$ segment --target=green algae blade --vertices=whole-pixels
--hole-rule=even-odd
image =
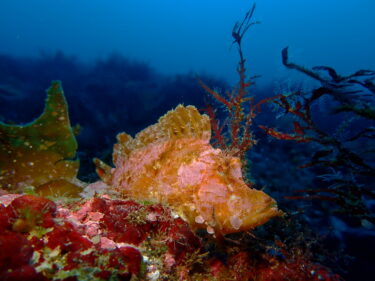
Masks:
[[[54,186],[53,182],[59,182],[61,186],[61,181],[71,182],[75,181],[79,166],[79,160],[74,159],[76,156],[76,151],[78,146],[70,122],[68,112],[68,108],[61,85],[60,81],[53,81],[47,92],[47,97],[44,111],[40,117],[30,123],[23,125],[9,125],[0,122],[0,188],[13,192],[22,192],[25,187],[30,186],[39,187],[43,189],[43,185],[48,185],[50,189]]]

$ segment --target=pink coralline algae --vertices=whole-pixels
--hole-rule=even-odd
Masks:
[[[298,281],[302,280],[311,281],[325,280],[330,281],[341,281],[340,277],[331,273],[327,268],[313,263],[304,257],[292,256],[281,259],[265,255],[258,257],[237,247],[229,246],[222,248],[226,256],[225,260],[209,253],[206,243],[192,231],[188,223],[173,214],[168,207],[157,204],[141,204],[131,200],[111,199],[105,195],[101,198],[94,198],[74,204],[61,205],[44,198],[29,195],[15,196],[11,202],[8,195],[0,196],[0,280],[8,281],[25,280],[62,280],[66,281],[95,280],[213,280],[274,281],[285,280]],[[3,198],[7,205],[2,204]]]
[[[165,245],[164,254],[169,255],[176,265],[183,262],[187,254],[201,248],[201,241],[180,218],[174,219],[168,210],[159,205],[152,205],[144,206],[131,200],[115,200],[94,198],[84,203],[79,204],[77,211],[73,212],[70,208],[57,206],[54,202],[47,199],[30,195],[19,196],[9,203],[8,196],[4,196],[7,206],[0,204],[0,280],[58,280],[82,280],[79,274],[89,274],[95,280],[106,280],[110,278],[117,280],[130,280],[132,275],[137,276],[144,274],[144,263],[141,251],[145,252],[147,242],[150,237],[158,235],[164,239]]]

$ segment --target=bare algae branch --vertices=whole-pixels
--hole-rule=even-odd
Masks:
[[[239,61],[237,70],[239,77],[238,85],[224,95],[218,91],[210,88],[203,81],[199,80],[201,85],[213,98],[224,106],[227,113],[227,121],[221,126],[215,114],[215,109],[209,105],[206,111],[210,117],[211,121],[211,126],[213,130],[213,143],[233,155],[241,158],[242,162],[245,163],[246,153],[256,142],[252,134],[251,129],[253,119],[256,115],[257,105],[254,104],[254,99],[249,93],[249,88],[253,83],[254,77],[246,78],[246,60],[244,57],[242,49],[242,39],[251,26],[260,23],[252,21],[252,19],[256,6],[255,3],[250,10],[246,14],[243,20],[235,24],[232,31],[233,43],[237,45],[239,56]],[[225,136],[228,132],[229,136]]]

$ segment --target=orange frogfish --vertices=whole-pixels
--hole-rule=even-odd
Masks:
[[[104,182],[118,190],[124,195],[137,200],[143,200],[167,204],[195,229],[204,228],[210,233],[219,236],[231,233],[249,230],[266,222],[271,218],[282,214],[277,208],[276,201],[263,192],[255,189],[245,183],[242,176],[240,159],[229,155],[222,150],[213,148],[210,144],[211,130],[209,116],[200,114],[194,106],[184,106],[180,105],[174,110],[170,111],[159,119],[158,123],[150,126],[139,133],[133,138],[127,134],[121,133],[117,136],[118,142],[114,147],[113,160],[115,167],[111,169],[97,159],[98,172]]]

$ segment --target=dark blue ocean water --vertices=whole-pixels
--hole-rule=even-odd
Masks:
[[[0,5],[0,53],[36,57],[41,53],[52,54],[58,50],[86,61],[105,57],[114,51],[133,59],[144,61],[166,74],[184,73],[191,71],[200,73],[205,72],[233,82],[237,79],[233,69],[237,62],[235,50],[231,49],[231,32],[233,23],[240,19],[251,4],[251,1],[239,0],[219,0],[215,1],[185,0],[180,1],[168,0],[159,1],[147,0],[134,1],[128,0],[113,0],[109,3],[105,1],[95,0],[86,0],[78,2],[73,0],[36,0],[32,1],[20,0],[3,0]],[[374,69],[375,65],[373,54],[375,20],[373,14],[375,3],[371,0],[330,0],[326,1],[308,0],[304,1],[294,0],[263,0],[257,2],[258,8],[254,19],[261,21],[261,25],[252,28],[247,37],[245,50],[250,64],[251,72],[260,74],[270,79],[282,76],[283,69],[280,63],[280,50],[287,45],[293,49],[293,58],[307,65],[327,64],[345,73],[366,67]]]
[[[212,100],[197,82],[198,77],[208,85],[223,92],[237,83],[239,78],[236,69],[239,61],[237,47],[233,42],[232,31],[234,24],[242,19],[252,5],[251,1],[237,0],[114,0],[110,1],[88,0],[0,0],[0,122],[21,123],[30,121],[42,112],[46,89],[52,80],[61,80],[69,105],[72,123],[81,125],[82,131],[78,138],[81,163],[80,178],[89,181],[96,179],[91,159],[95,157],[109,160],[116,133],[123,131],[134,134],[156,121],[159,117],[179,103],[193,104],[202,109],[208,103],[219,105]],[[375,244],[374,217],[375,208],[374,183],[375,166],[374,115],[375,110],[374,73],[368,72],[347,78],[358,70],[375,70],[375,0],[350,0],[259,0],[252,20],[260,22],[250,27],[242,42],[248,76],[260,75],[250,93],[257,100],[282,94],[297,92],[305,93],[289,101],[293,107],[309,98],[316,90],[324,88],[324,95],[311,103],[311,117],[319,129],[339,143],[331,145],[323,141],[304,143],[276,140],[265,134],[257,125],[274,127],[283,132],[293,132],[293,122],[298,121],[298,116],[285,116],[286,110],[274,105],[264,107],[254,122],[254,136],[259,142],[249,154],[251,165],[249,176],[259,188],[263,188],[277,200],[282,208],[297,217],[306,228],[306,240],[311,239],[311,232],[318,236],[325,236],[319,249],[314,249],[314,255],[322,257],[320,262],[329,266],[349,280],[374,280]],[[295,196],[295,190],[344,190],[333,195],[343,200],[338,205],[320,200],[291,200],[284,197]],[[282,62],[281,50],[289,45],[289,61],[310,70],[315,66],[328,66],[335,70],[340,78],[325,70],[311,70],[325,78],[323,82],[297,70],[288,69]],[[349,191],[357,194],[358,204],[350,205],[345,196]],[[317,165],[308,169],[296,168],[312,160]],[[340,186],[343,181],[357,187]],[[331,164],[321,163],[327,160],[336,160]],[[330,191],[318,195],[332,196]],[[343,106],[350,106],[350,110],[343,110]],[[332,255],[340,258],[332,261]]]

